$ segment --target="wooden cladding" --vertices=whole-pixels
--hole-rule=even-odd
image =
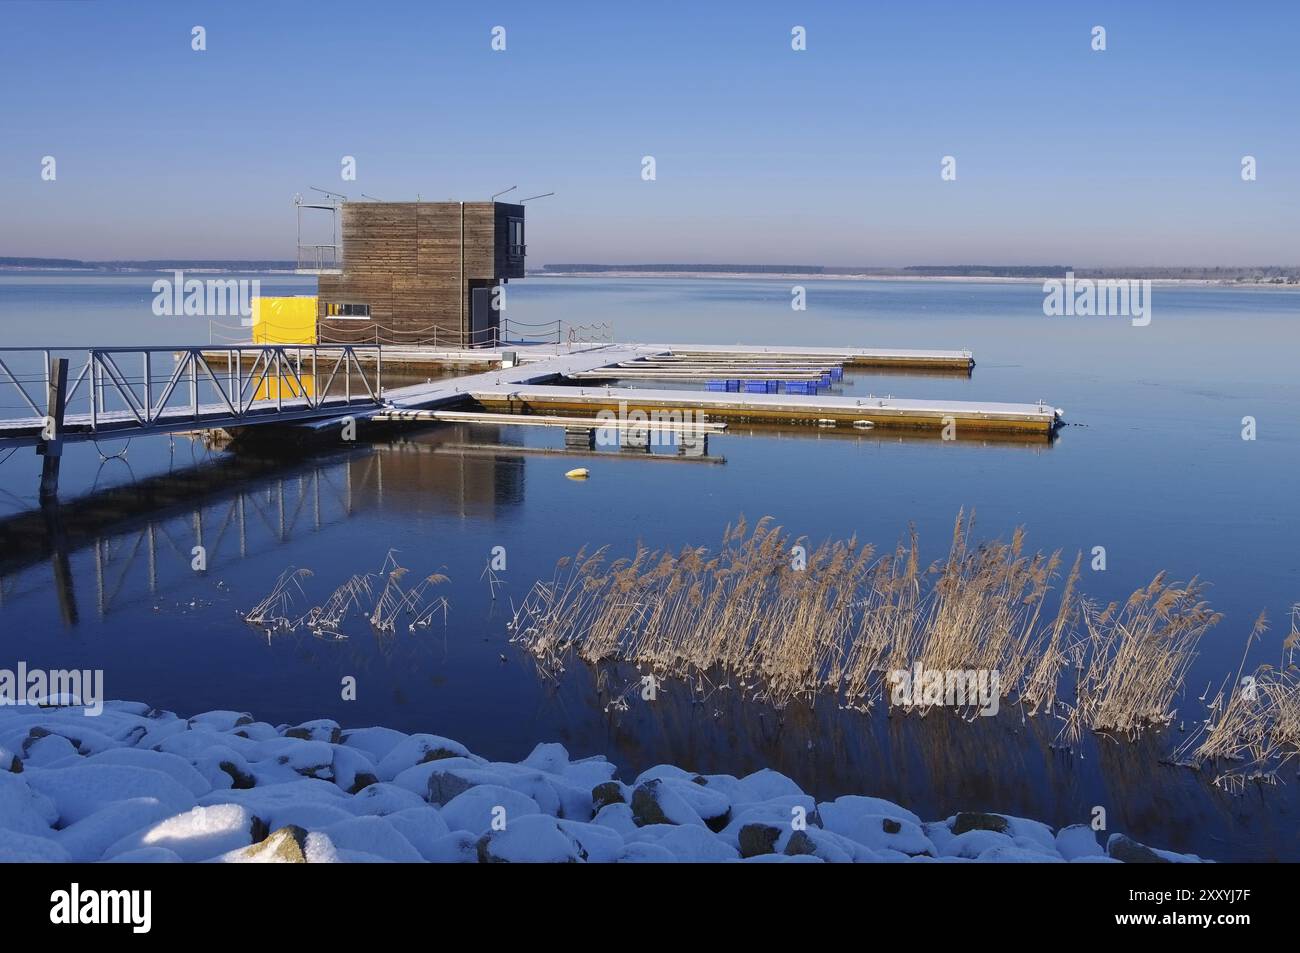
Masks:
[[[471,291],[525,275],[522,243],[510,239],[522,237],[524,206],[504,203],[476,202],[400,203],[346,203],[341,210],[343,274],[319,276],[321,339],[360,343],[378,340],[387,344],[435,344],[456,347],[490,343],[491,333],[479,332],[471,342]],[[347,320],[332,324],[330,310],[344,304],[369,306],[369,321]]]

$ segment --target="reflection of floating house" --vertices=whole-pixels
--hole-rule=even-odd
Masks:
[[[320,342],[402,344],[447,347],[492,346],[498,341],[500,309],[494,305],[493,289],[513,278],[525,276],[524,205],[494,202],[343,202],[329,205],[299,205],[301,209],[326,209],[336,217],[332,244],[303,244],[299,229],[298,273],[318,275],[317,327]]]

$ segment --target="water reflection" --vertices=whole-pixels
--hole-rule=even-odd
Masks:
[[[847,710],[826,698],[813,705],[795,704],[780,712],[743,698],[738,690],[718,690],[707,696],[678,681],[663,682],[653,703],[640,698],[641,673],[629,665],[588,666],[576,663],[559,679],[552,679],[536,714],[538,722],[563,724],[562,739],[574,752],[601,751],[634,771],[658,763],[673,763],[701,773],[743,773],[767,767],[782,771],[820,799],[859,792],[894,800],[928,820],[944,818],[960,810],[987,810],[1039,819],[1056,826],[1092,822],[1095,808],[1105,809],[1107,831],[1121,831],[1146,842],[1217,859],[1293,860],[1300,851],[1300,834],[1293,818],[1300,804],[1293,787],[1257,789],[1240,796],[1217,788],[1202,774],[1160,763],[1175,741],[1157,732],[1132,743],[1090,738],[1073,753],[1054,744],[1059,723],[1006,709],[997,717],[965,720],[942,711],[923,716]],[[611,699],[622,694],[628,707],[610,706]]]
[[[439,621],[418,633],[377,634],[360,620],[345,639],[319,639],[304,631],[267,638],[239,621],[233,610],[251,606],[289,561],[319,569],[322,598],[354,572],[377,569],[360,550],[378,533],[436,515],[471,529],[455,545],[473,550],[523,523],[528,470],[559,434],[510,427],[450,425],[407,434],[399,440],[328,451],[306,458],[245,451],[217,454],[211,461],[92,493],[53,510],[26,512],[0,521],[0,612],[5,613],[5,648],[34,659],[44,633],[22,621],[40,616],[27,606],[54,598],[64,626],[90,629],[89,619],[120,615],[103,638],[56,650],[88,654],[58,661],[70,665],[101,649],[129,668],[157,667],[130,683],[131,671],[113,670],[111,683],[164,706],[189,712],[233,706],[276,721],[320,717],[445,733],[490,757],[521,758],[538,740],[560,740],[577,756],[605,753],[627,777],[656,763],[671,762],[699,771],[741,774],[767,766],[783,772],[820,798],[863,792],[894,800],[930,820],[964,809],[1000,810],[1060,825],[1090,821],[1095,806],[1106,808],[1108,827],[1159,845],[1225,860],[1300,858],[1297,785],[1231,796],[1212,787],[1199,775],[1159,763],[1177,739],[1151,735],[1134,744],[1092,740],[1073,753],[1053,747],[1057,725],[1047,720],[1023,721],[1014,710],[968,723],[939,713],[925,718],[841,710],[831,699],[775,711],[730,690],[703,696],[668,682],[652,705],[640,699],[638,671],[628,665],[594,669],[575,664],[559,679],[539,678],[531,663],[505,642],[506,599],[493,603],[462,565],[448,626]],[[170,592],[193,599],[192,548],[207,548],[209,579],[240,577],[227,605],[201,604],[188,611],[189,629],[156,608]],[[743,440],[750,429],[764,439],[859,441],[869,445],[909,439],[903,435],[735,428],[725,440]],[[440,538],[402,562],[420,575],[437,569],[425,559],[446,558],[448,541]],[[337,700],[341,675],[360,678],[367,708],[350,708]],[[557,479],[532,486],[533,504],[554,500]],[[331,532],[352,520],[366,520],[365,531]],[[658,466],[636,469],[644,481],[657,480]],[[316,538],[349,548],[326,555]],[[1047,454],[1048,446],[996,445]],[[618,492],[636,492],[642,484],[627,480]],[[631,466],[636,457],[600,451]],[[609,705],[621,694],[626,710]]]
[[[457,426],[429,433],[421,443],[357,448],[303,459],[259,452],[224,453],[210,462],[97,491],[59,506],[28,510],[0,520],[0,610],[15,599],[24,570],[49,562],[62,617],[67,626],[78,623],[86,581],[73,578],[69,557],[84,550],[92,553],[94,572],[90,582],[98,617],[166,590],[168,581],[191,577],[195,547],[203,546],[209,572],[344,521],[360,513],[409,506],[412,501],[463,517],[495,520],[501,510],[523,502],[523,460],[507,456],[408,452],[464,438]]]

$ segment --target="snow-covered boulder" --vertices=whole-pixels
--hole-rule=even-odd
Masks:
[[[340,744],[362,751],[377,765],[401,742],[408,737],[406,734],[389,728],[377,726],[373,727],[343,730],[340,737]]]
[[[153,797],[137,797],[107,803],[102,809],[55,832],[54,838],[66,850],[73,861],[92,862],[100,860],[109,848],[131,834],[167,818],[175,813],[172,807]]]
[[[164,771],[124,764],[78,764],[66,767],[23,772],[27,783],[55,804],[61,826],[67,826],[93,814],[110,802],[142,797],[156,799],[168,807],[171,813],[179,813],[195,806],[194,794]]]
[[[64,863],[72,860],[66,850],[55,841],[47,838],[0,829],[0,863]]]
[[[228,852],[214,859],[218,862],[229,863],[307,863],[306,844],[309,832],[297,826],[287,826],[273,831],[263,840],[255,844]]]
[[[166,773],[197,797],[208,794],[214,786],[196,770],[187,760],[175,755],[129,747],[119,747],[106,750],[88,757],[81,763],[88,765],[101,764],[125,765],[161,771]]]
[[[1114,833],[1108,838],[1106,852],[1109,857],[1125,863],[1199,863],[1203,862],[1199,856],[1192,854],[1183,854],[1149,847],[1120,833]]]
[[[460,757],[473,760],[469,751],[458,742],[439,736],[427,734],[415,734],[402,738],[378,763],[378,776],[380,780],[393,780],[404,771],[417,765],[440,759]]]
[[[534,814],[519,817],[509,822],[503,830],[492,831],[482,836],[476,844],[479,862],[543,863],[574,862],[579,861],[579,849],[577,841],[560,828],[556,819],[548,815]]]
[[[1086,857],[1104,857],[1105,852],[1097,841],[1096,834],[1088,824],[1075,824],[1063,828],[1056,833],[1054,840],[1058,853],[1067,860],[1071,861]]]
[[[425,861],[437,861],[443,848],[443,840],[451,833],[446,822],[438,810],[427,805],[423,805],[383,815],[385,820],[413,846]]]
[[[425,799],[413,792],[390,782],[377,782],[366,787],[356,793],[347,806],[356,815],[370,814],[383,816],[414,808],[419,809],[423,808],[432,809]]]
[[[23,775],[0,771],[0,829],[37,836],[49,836],[51,826],[57,821],[59,814],[58,809],[51,798],[32,787]]]
[[[654,844],[667,850],[680,862],[724,862],[738,859],[739,852],[702,825],[657,824],[641,827],[628,839],[632,843],[640,842]]]
[[[188,862],[202,861],[260,841],[267,834],[265,824],[240,804],[220,804],[207,807],[200,806],[148,826],[119,840],[105,851],[104,859],[113,859],[115,855],[150,847],[162,847],[172,851]]]
[[[341,737],[341,727],[337,722],[329,719],[320,719],[306,722],[296,726],[284,728],[281,733],[286,737],[337,744]]]
[[[336,848],[371,853],[396,862],[421,862],[424,858],[417,849],[386,818],[368,815],[346,820],[323,828],[320,832],[327,835]]]
[[[486,784],[468,789],[455,797],[442,808],[441,815],[451,831],[461,830],[479,834],[487,832],[492,826],[494,821],[508,825],[525,816],[542,813],[536,802],[531,798],[512,789],[498,785]]]

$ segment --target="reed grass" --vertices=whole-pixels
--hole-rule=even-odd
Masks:
[[[421,578],[409,588],[404,587],[410,571],[398,564],[395,552],[389,551],[378,573],[355,574],[341,585],[322,603],[300,612],[296,607],[307,598],[303,582],[313,575],[310,570],[290,567],[281,574],[271,592],[243,617],[246,622],[270,632],[278,631],[293,632],[302,628],[319,638],[344,638],[344,625],[353,614],[363,615],[378,634],[392,634],[399,622],[406,619],[409,631],[427,627],[438,613],[442,613],[445,621],[449,605],[445,597],[435,596],[432,589],[448,580],[444,574],[435,573]]]
[[[1167,724],[1175,717],[1174,700],[1196,655],[1197,646],[1207,630],[1222,619],[1201,598],[1205,586],[1194,579],[1185,585],[1169,582],[1162,571],[1147,586],[1135,591],[1122,606],[1114,602],[1101,609],[1089,599],[1081,599],[1082,632],[1069,649],[1076,675],[1074,700],[1066,720],[1065,736],[1077,738],[1084,729],[1130,736],[1152,724]]]
[[[572,655],[588,663],[626,660],[663,676],[700,679],[734,678],[745,693],[779,707],[829,691],[846,707],[866,709],[889,698],[887,675],[920,664],[925,670],[997,672],[1001,696],[1022,704],[1029,713],[1068,713],[1067,729],[1130,733],[1174,718],[1173,702],[1201,637],[1218,619],[1199,598],[1200,584],[1175,585],[1159,575],[1120,608],[1099,611],[1077,593],[1081,556],[1061,580],[1061,553],[1026,552],[1024,531],[1017,529],[1009,541],[975,541],[973,520],[959,512],[946,558],[923,568],[915,529],[883,556],[856,539],[828,540],[813,548],[764,518],[750,527],[743,518],[727,528],[717,552],[691,546],[674,553],[639,547],[631,556],[610,561],[606,548],[560,560],[552,579],[537,583],[513,613],[511,636],[553,671]],[[1062,676],[1072,660],[1076,670],[1074,698],[1061,698]],[[791,554],[795,545],[807,550],[806,568],[797,568]]]
[[[1262,664],[1247,676],[1245,665],[1251,644],[1261,638],[1267,628],[1266,616],[1261,614],[1247,638],[1236,677],[1225,680],[1208,704],[1208,715],[1175,753],[1175,762],[1195,768],[1214,771],[1217,785],[1241,789],[1247,782],[1278,783],[1280,769],[1300,755],[1300,669],[1295,660],[1300,641],[1300,604],[1292,608],[1292,629],[1282,646],[1282,657],[1278,665]]]

